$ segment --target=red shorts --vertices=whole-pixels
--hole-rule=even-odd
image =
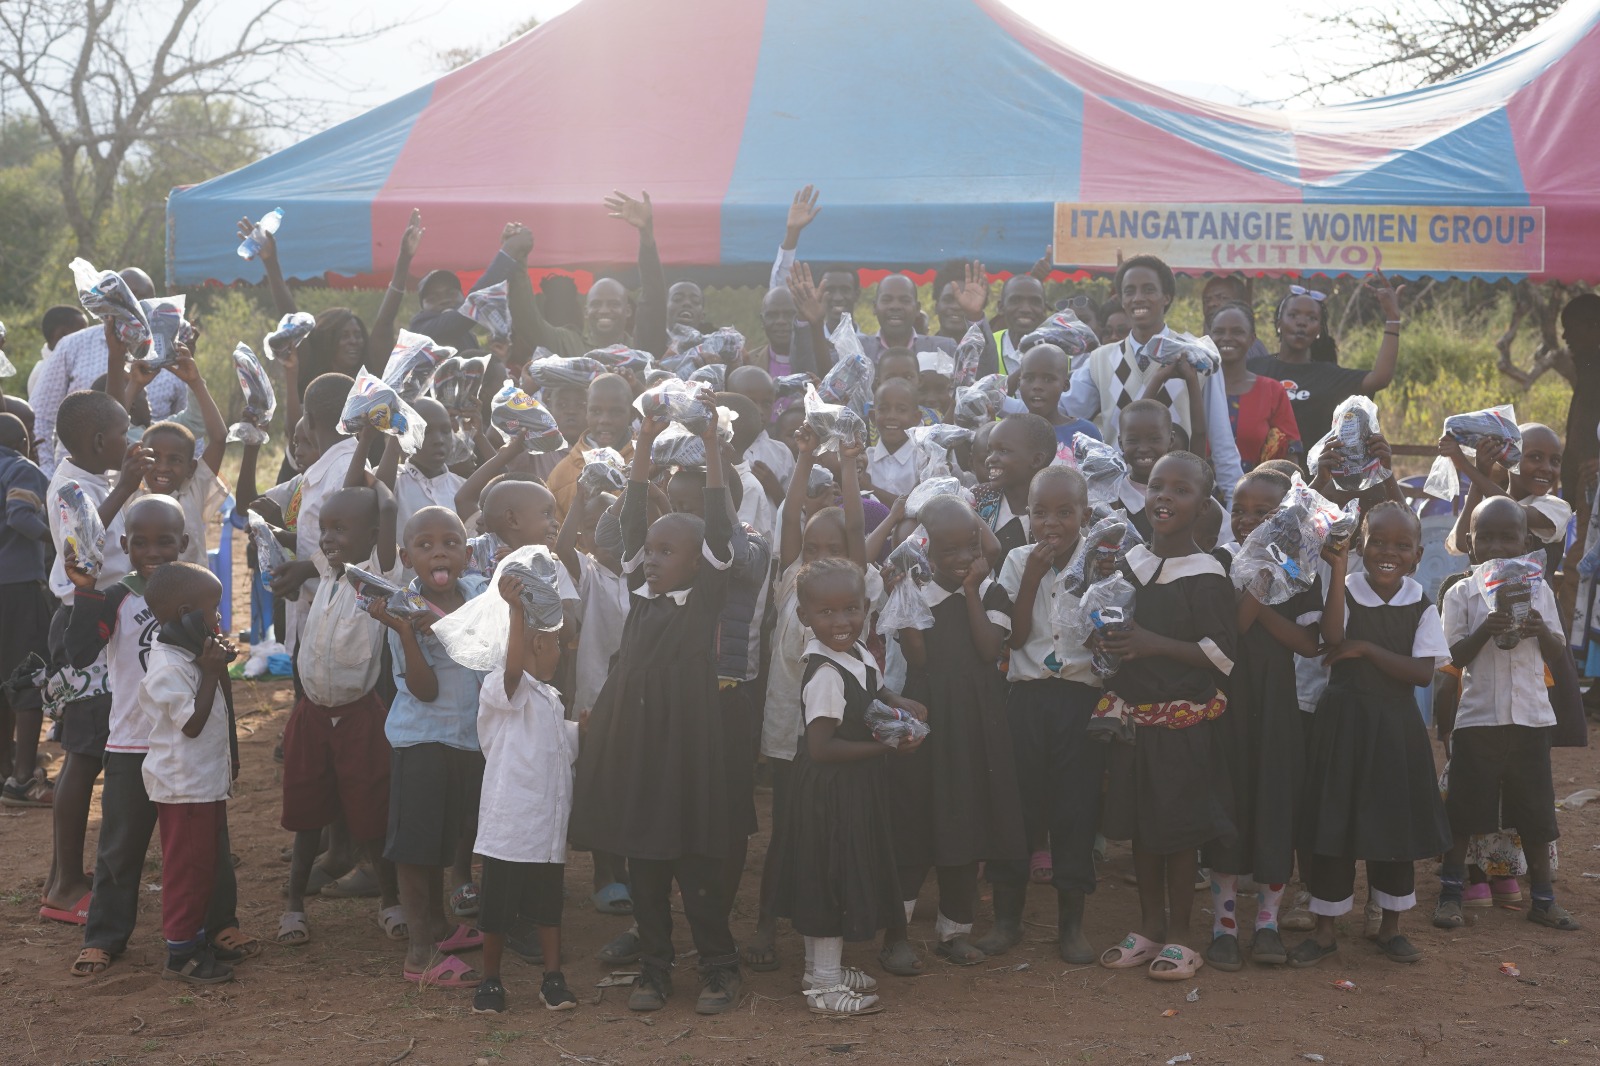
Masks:
[[[283,800],[281,823],[284,829],[296,832],[321,829],[334,821],[342,810],[354,841],[381,840],[387,831],[391,750],[385,736],[386,708],[373,692],[354,702],[334,708],[324,708],[303,697],[295,704],[284,733]]]

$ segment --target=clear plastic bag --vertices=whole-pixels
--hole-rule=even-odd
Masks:
[[[704,368],[713,365],[736,366],[742,362],[746,338],[732,326],[725,326],[703,336],[690,350],[698,364]]]
[[[545,631],[559,630],[563,621],[563,605],[560,597],[558,568],[561,564],[548,552],[534,551],[525,558],[508,559],[499,576],[511,575],[517,578],[520,584],[519,597],[526,621],[534,628]]]
[[[1230,575],[1235,587],[1267,605],[1277,605],[1310,588],[1316,579],[1316,564],[1328,539],[1340,540],[1353,533],[1359,512],[1356,500],[1344,510],[1320,495],[1296,475],[1280,507],[1251,532],[1233,558]]]
[[[703,439],[681,423],[674,422],[653,441],[651,452],[651,462],[657,466],[674,466],[682,468],[704,469],[706,465],[706,453]]]
[[[567,358],[554,355],[531,360],[527,365],[526,373],[541,389],[565,387],[575,387],[586,388],[594,378],[606,372],[605,366],[596,360],[586,357]]]
[[[495,396],[491,402],[490,422],[508,438],[521,432],[527,451],[542,453],[563,449],[567,446],[554,417],[544,405],[513,384],[506,384]]]
[[[265,358],[274,360],[281,357],[295,344],[304,340],[315,326],[315,318],[310,312],[296,311],[281,317],[276,328],[264,337],[262,353]]]
[[[508,282],[501,281],[492,285],[469,292],[458,309],[459,313],[485,328],[489,333],[492,341],[501,341],[509,339],[512,333],[512,323],[508,299]]]
[[[463,360],[458,356],[452,356],[441,361],[435,371],[430,387],[433,398],[449,411],[457,410],[459,402],[459,396],[466,383],[463,373]]]
[[[472,462],[476,456],[476,451],[472,437],[464,430],[457,428],[452,431],[446,462],[447,466],[453,467]]]
[[[345,566],[345,575],[357,589],[356,606],[365,612],[373,601],[382,600],[390,614],[400,619],[415,619],[428,617],[434,614],[426,600],[418,593],[354,566]]]
[[[828,335],[835,354],[835,362],[824,376],[817,394],[827,403],[849,406],[859,415],[863,413],[872,400],[874,384],[874,366],[865,355],[850,314],[842,313],[838,326]]]
[[[851,447],[858,446],[865,441],[867,429],[864,419],[854,410],[847,406],[827,403],[822,400],[816,388],[808,384],[804,397],[805,422],[819,438],[819,451],[839,451],[841,447]]]
[[[621,493],[625,490],[628,478],[628,469],[623,456],[615,450],[608,447],[600,447],[585,454],[585,463],[578,477],[578,482],[591,496],[603,492]]]
[[[1005,379],[996,373],[979,379],[971,387],[958,387],[954,393],[954,415],[957,425],[975,428],[998,417],[1007,394]]]
[[[496,557],[503,545],[499,538],[491,533],[485,533],[467,540],[468,558],[465,572],[486,576],[492,574],[496,565]]]
[[[1128,630],[1133,622],[1136,589],[1123,574],[1118,573],[1089,585],[1074,604],[1069,600],[1057,599],[1066,606],[1058,617],[1059,641],[1065,648],[1085,645],[1093,634]],[[1107,678],[1116,673],[1122,664],[1120,658],[1097,648],[1091,655],[1091,668],[1098,677]]]
[[[954,476],[959,465],[951,449],[964,442],[969,443],[974,435],[972,430],[952,425],[939,423],[931,426],[917,426],[908,430],[908,436],[918,453],[917,468],[920,477],[925,478]]]
[[[1473,581],[1491,610],[1510,613],[1517,626],[1515,630],[1494,636],[1496,648],[1513,649],[1526,635],[1524,627],[1531,612],[1533,595],[1544,581],[1545,554],[1541,551],[1518,557],[1488,560],[1477,565],[1473,572]]]
[[[179,357],[176,349],[187,324],[184,318],[186,297],[182,295],[139,301],[149,328],[150,344],[147,350],[138,356],[138,360],[154,369],[166,368],[175,365]]]
[[[889,594],[879,615],[877,627],[879,632],[886,633],[909,629],[924,630],[932,627],[934,619],[921,590],[932,578],[931,566],[928,560],[926,532],[920,526],[889,554],[884,565],[884,570],[901,575],[901,579]]]
[[[342,409],[339,427],[343,434],[354,436],[371,427],[399,438],[402,450],[407,455],[414,454],[420,447],[426,432],[425,422],[398,394],[390,385],[363,368],[359,373]]]
[[[692,383],[702,383],[708,385],[715,392],[721,392],[726,391],[727,366],[721,363],[707,363],[692,371],[687,380]]]
[[[1443,423],[1443,435],[1453,438],[1461,447],[1463,455],[1470,459],[1476,459],[1477,448],[1484,442],[1494,440],[1505,442],[1505,449],[1499,461],[1511,472],[1520,471],[1521,437],[1513,405],[1507,404],[1468,413],[1448,416]],[[1460,494],[1460,477],[1451,459],[1442,455],[1434,460],[1424,486],[1426,494],[1445,501],[1453,501]]]
[[[1078,596],[1103,573],[1120,565],[1132,547],[1143,543],[1142,538],[1125,512],[1112,510],[1095,520],[1082,536],[1085,546],[1063,573],[1061,580],[1063,589]]]
[[[1091,328],[1079,319],[1073,311],[1066,309],[1055,313],[1038,327],[1024,336],[1017,348],[1023,352],[1040,343],[1047,343],[1059,348],[1069,356],[1074,357],[1088,353],[1099,346],[1099,339]]]
[[[1091,507],[1102,505],[1108,506],[1120,498],[1123,483],[1129,473],[1129,467],[1120,451],[1111,445],[1078,431],[1072,438],[1071,450],[1076,465],[1088,484],[1088,501]]]
[[[264,575],[273,573],[277,568],[294,559],[294,553],[287,549],[277,540],[274,529],[267,520],[257,513],[247,509],[245,513],[251,542],[256,547],[258,571]]]
[[[803,373],[795,373],[774,378],[775,400],[791,400],[803,396],[807,387],[813,383],[811,375]]]
[[[103,569],[105,532],[96,508],[77,481],[68,480],[58,486],[56,503],[65,549],[71,552],[76,568],[97,578]]]
[[[716,416],[716,407],[712,390],[706,384],[698,382],[691,384],[680,379],[669,379],[645,390],[635,401],[634,407],[644,416],[659,419],[664,418],[683,425],[693,434],[701,434]]]
[[[503,669],[506,660],[511,612],[498,590],[499,579],[508,567],[519,566],[537,575],[555,571],[533,561],[536,556],[543,556],[559,567],[547,545],[530,545],[515,550],[493,568],[489,586],[484,592],[433,625],[432,634],[452,660],[469,669],[484,672]],[[551,581],[552,590],[559,589],[559,583]]]
[[[390,385],[405,402],[409,403],[421,397],[428,388],[439,365],[443,360],[457,354],[454,348],[437,344],[429,337],[402,329],[397,333],[397,340],[381,376],[383,381]]]
[[[957,346],[952,373],[952,385],[956,387],[970,386],[977,379],[979,366],[988,342],[982,323],[976,322],[971,324]]]
[[[648,353],[619,344],[593,350],[585,354],[586,358],[593,359],[613,372],[626,372],[639,375],[648,371],[653,365],[653,359]]]
[[[674,323],[667,326],[668,344],[663,355],[663,364],[669,359],[680,358],[698,347],[704,339],[704,335],[697,329],[680,323]]]
[[[1334,410],[1330,432],[1313,445],[1308,455],[1308,468],[1316,472],[1323,451],[1336,441],[1340,446],[1338,457],[1333,469],[1333,480],[1338,487],[1347,492],[1360,492],[1380,484],[1393,475],[1367,447],[1368,438],[1381,432],[1376,405],[1366,396],[1354,395],[1341,402]]]
[[[248,417],[230,427],[226,438],[228,442],[238,441],[250,445],[263,445],[269,440],[266,427],[270,422],[276,410],[275,392],[268,376],[249,346],[240,341],[231,356],[244,400],[244,414]]]
[[[85,310],[98,317],[112,322],[120,340],[133,353],[139,353],[150,339],[149,325],[139,300],[135,298],[124,279],[115,271],[98,271],[83,258],[74,258],[69,265],[74,277],[80,301]]]
[[[927,724],[910,713],[891,706],[880,700],[874,699],[864,713],[865,723],[876,740],[894,749],[899,749],[903,743],[916,741],[926,738],[931,730]]]
[[[922,511],[929,501],[939,496],[946,495],[958,496],[970,505],[973,503],[973,496],[956,477],[932,477],[921,482],[906,496],[905,516],[914,520],[919,518]]]
[[[1195,337],[1186,333],[1157,335],[1143,351],[1153,362],[1163,366],[1172,365],[1181,360],[1188,362],[1202,378],[1220,369],[1220,356],[1213,341],[1208,337]]]

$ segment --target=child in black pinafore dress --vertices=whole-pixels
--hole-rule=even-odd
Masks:
[[[890,825],[886,760],[892,751],[909,757],[921,742],[905,742],[896,750],[875,739],[864,715],[875,698],[924,718],[927,710],[884,689],[873,659],[859,639],[868,615],[863,574],[849,559],[823,558],[806,565],[797,578],[798,618],[815,634],[805,647],[802,701],[806,729],[790,771],[789,796],[776,834],[773,913],[790,919],[806,941],[806,963],[802,987],[812,1013],[840,1016],[878,1012],[877,982],[862,970],[842,966],[843,942],[871,940],[883,929],[904,929],[905,919],[895,859],[895,842]]]
[[[928,706],[930,735],[916,755],[891,763],[891,810],[896,856],[908,916],[929,870],[936,869],[939,887],[938,955],[959,965],[975,965],[987,956],[966,938],[975,919],[979,862],[1026,861],[1027,851],[1013,749],[1005,709],[1004,680],[997,665],[1009,625],[1003,590],[991,579],[984,550],[986,526],[959,496],[939,496],[925,506],[920,518],[928,534],[928,555],[934,578],[921,591],[935,618],[931,629],[899,631],[907,662],[906,695]],[[913,976],[921,967],[902,930],[888,930],[879,962],[891,973]]]
[[[1314,717],[1304,807],[1303,847],[1311,856],[1306,876],[1317,930],[1290,953],[1290,965],[1308,967],[1337,952],[1333,920],[1351,909],[1356,859],[1365,860],[1371,896],[1384,908],[1377,946],[1394,962],[1415,962],[1422,953],[1397,931],[1399,913],[1415,905],[1414,861],[1446,852],[1452,839],[1439,793],[1431,745],[1416,702],[1414,688],[1430,683],[1437,663],[1451,655],[1439,615],[1411,574],[1422,556],[1421,527],[1415,515],[1403,504],[1384,502],[1366,513],[1362,573],[1346,576],[1346,552],[1343,545],[1326,552],[1331,564],[1330,588],[1322,622],[1331,678]]]

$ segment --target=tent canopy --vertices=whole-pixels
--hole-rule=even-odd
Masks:
[[[761,278],[776,251],[793,191],[810,182],[822,189],[824,210],[803,238],[806,259],[868,266],[922,268],[955,258],[981,258],[991,271],[1024,270],[1051,244],[1062,267],[1112,268],[1119,253],[1156,252],[1184,272],[1341,273],[1380,267],[1411,276],[1586,278],[1600,231],[1600,154],[1592,151],[1591,118],[1600,102],[1600,0],[1576,0],[1506,53],[1457,79],[1401,95],[1302,112],[1239,108],[1188,98],[1129,78],[1062,45],[993,0],[696,0],[691,6],[636,0],[587,0],[501,49],[406,95],[232,173],[172,193],[168,207],[168,276],[175,284],[261,280],[261,266],[234,255],[233,221],[284,208],[282,266],[290,277],[362,278],[388,269],[411,208],[421,208],[429,231],[415,268],[480,269],[509,219],[529,224],[538,239],[530,266],[575,268],[632,262],[636,235],[599,206],[613,188],[652,194],[659,247],[668,266],[732,267]]]

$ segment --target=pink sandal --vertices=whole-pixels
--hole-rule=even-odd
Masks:
[[[1099,961],[1103,967],[1113,969],[1131,969],[1149,964],[1158,956],[1163,946],[1131,931],[1119,944],[1103,952]],[[1112,953],[1118,953],[1114,958]]]
[[[462,922],[457,926],[450,936],[436,945],[437,949],[443,953],[447,953],[483,947],[484,935],[478,930]]]
[[[1150,965],[1148,973],[1151,978],[1160,981],[1182,981],[1194,976],[1205,964],[1204,958],[1189,948],[1176,944],[1169,944],[1162,947]],[[1155,967],[1166,963],[1169,968],[1159,970]]]
[[[1053,881],[1053,861],[1051,851],[1041,849],[1033,852],[1030,859],[1030,879],[1033,883],[1048,884]]]
[[[425,987],[430,986],[451,989],[475,988],[483,981],[480,975],[467,963],[455,956],[449,955],[420,974],[403,970],[403,975],[407,981],[413,982]]]

